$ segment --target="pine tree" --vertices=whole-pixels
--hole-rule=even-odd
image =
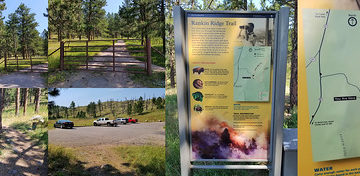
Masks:
[[[8,19],[10,20],[6,21],[6,28],[7,38],[10,39],[9,44],[11,46],[12,50],[14,56],[17,57],[17,53],[19,40],[18,33],[18,26],[19,20],[16,14],[14,13],[10,13],[8,17]]]
[[[105,11],[103,8],[106,4],[106,0],[83,0],[83,4],[85,31],[87,35],[88,40],[90,40],[94,39],[96,34],[100,34],[102,33],[104,28],[102,25],[104,24],[105,18]]]
[[[75,117],[75,103],[73,100],[70,105],[70,109],[72,110],[72,116]]]
[[[20,98],[19,99],[20,95],[20,88],[16,88],[16,94],[15,109],[15,115],[18,116],[19,114]]]
[[[100,98],[98,101],[98,107],[100,115],[101,117],[102,108],[102,104]]]
[[[130,101],[128,101],[127,108],[127,115],[131,115],[132,113],[132,105]]]
[[[93,118],[96,118],[96,106],[95,102],[90,102],[88,106],[87,107],[87,113],[93,116]]]
[[[5,27],[2,20],[0,20],[0,58],[4,56],[6,51],[7,51],[7,47],[5,46],[7,46],[5,30]],[[0,0],[0,19],[3,19],[2,15],[2,11],[6,9],[5,0]]]
[[[30,9],[28,8],[22,3],[19,6],[15,12],[17,16],[19,21],[18,26],[18,34],[19,38],[20,48],[22,52],[23,59],[28,58],[29,58],[29,56],[34,54],[36,49],[34,46],[38,46],[36,43],[39,36],[39,34],[36,28],[38,24],[35,20],[35,15],[34,13],[30,13]]]

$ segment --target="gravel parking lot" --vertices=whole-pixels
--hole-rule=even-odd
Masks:
[[[134,124],[120,125],[117,127],[97,126],[89,127],[76,127],[72,129],[58,129],[49,130],[49,144],[61,145],[67,147],[91,146],[92,145],[143,145],[147,144],[158,145],[165,145],[165,128],[164,130],[165,122],[156,122],[154,123],[140,123]]]

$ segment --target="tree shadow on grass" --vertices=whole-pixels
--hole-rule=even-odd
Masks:
[[[79,160],[75,155],[74,151],[70,149],[66,148],[60,146],[50,145],[48,152],[49,154],[48,161],[49,175],[54,176],[70,176],[74,175],[81,176],[90,176],[94,175],[99,176],[105,176],[112,175],[116,176],[131,175],[136,175],[131,172],[122,172],[113,166],[109,164],[87,168],[83,165],[88,164]]]

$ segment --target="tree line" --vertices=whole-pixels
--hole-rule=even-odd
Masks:
[[[0,131],[2,128],[2,116],[4,108],[5,108],[9,107],[14,108],[14,115],[15,117],[19,117],[21,112],[20,111],[22,107],[22,116],[25,116],[28,110],[28,105],[30,104],[34,104],[34,108],[35,113],[39,113],[40,104],[41,102],[42,96],[47,96],[45,91],[44,91],[40,88],[0,88]]]
[[[8,15],[8,20],[6,21],[3,20],[2,11],[6,9],[6,5],[4,0],[0,0],[0,52],[0,58],[5,56],[9,57],[13,56],[17,58],[17,57],[21,55],[23,59],[27,59],[32,56],[37,55],[47,55],[47,30],[44,30],[40,36],[36,28],[38,24],[35,19],[35,14],[30,12],[30,8],[28,8],[25,4],[21,3],[16,10]]]
[[[194,0],[165,0],[165,5],[167,10],[165,15],[166,17],[166,33],[167,45],[166,49],[167,57],[166,63],[167,71],[167,77],[170,82],[170,86],[174,88],[176,85],[175,50],[174,41],[173,8],[174,6],[178,6],[180,5],[187,10],[231,10],[268,11],[272,11],[279,10],[281,7],[286,6],[290,8],[290,23],[289,38],[288,57],[288,61],[290,64],[290,74],[291,72],[290,81],[290,95],[289,110],[290,110],[297,106],[297,83],[297,37],[297,11],[298,9],[297,4],[297,0],[272,0],[274,1],[262,0],[258,1],[260,8],[256,8],[255,4],[253,0]]]
[[[128,115],[141,114],[147,111],[151,111],[157,109],[165,109],[165,99],[162,97],[154,97],[150,99],[146,99],[142,97],[138,99],[121,101],[109,100],[105,102],[101,102],[101,99],[96,102],[90,102],[87,106],[77,107],[74,101],[70,103],[69,107],[56,105],[54,102],[49,102],[49,119],[68,118],[72,117],[73,118],[94,118],[99,117],[110,114],[115,117],[119,115],[127,114]]]
[[[138,37],[145,38],[150,35],[161,36],[165,39],[164,26],[164,5],[163,1],[157,0],[124,0],[123,4],[119,6],[119,9],[117,13],[106,13],[104,9],[107,3],[106,0],[49,0],[49,7],[47,10],[48,14],[44,14],[49,20],[49,34],[57,34],[58,42],[66,38],[71,39],[77,38],[81,40],[82,36],[86,36],[87,40],[92,40],[98,37],[105,37],[118,38],[119,36],[130,37]],[[52,35],[49,35],[50,40]]]

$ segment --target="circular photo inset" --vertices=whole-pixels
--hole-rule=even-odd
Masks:
[[[200,92],[196,92],[192,94],[192,95],[194,99],[194,100],[202,102],[203,100],[203,94]]]
[[[202,89],[203,88],[203,84],[202,80],[198,79],[195,79],[193,82],[193,86],[197,89]]]
[[[195,105],[194,106],[194,111],[199,112],[199,113],[203,111],[203,109],[201,105],[197,104]]]

